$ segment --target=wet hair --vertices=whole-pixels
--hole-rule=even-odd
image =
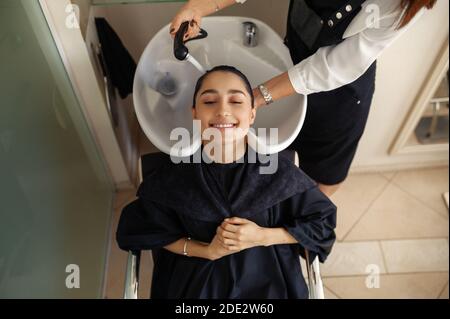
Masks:
[[[221,65],[215,67],[208,71],[198,79],[195,89],[193,100],[193,106],[195,109],[196,105],[196,98],[206,78],[211,74],[215,72],[226,72],[231,73],[236,75],[242,80],[245,85],[246,90],[249,95],[250,95],[251,99],[251,105],[253,109],[254,107],[254,101],[255,99],[251,85],[247,77],[240,71],[234,67],[225,65]]]

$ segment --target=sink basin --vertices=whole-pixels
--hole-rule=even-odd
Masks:
[[[195,84],[202,73],[189,62],[177,60],[173,54],[173,41],[169,34],[169,24],[157,33],[147,46],[139,62],[135,77],[133,95],[136,114],[143,131],[152,143],[162,152],[182,157],[190,156],[197,151],[201,144],[200,136],[194,132],[191,109]],[[210,35],[205,39],[188,42],[189,53],[207,70],[218,65],[232,65],[248,76],[253,88],[292,67],[289,51],[279,36],[266,24],[256,19],[237,17],[207,17],[202,20],[202,26]],[[297,136],[303,124],[306,112],[306,96],[295,95],[274,103],[267,107],[259,108],[254,126],[255,133],[251,131],[248,136],[249,144],[261,154],[271,154],[280,152],[289,146]],[[251,21],[259,27],[258,45],[252,48],[243,46],[243,25],[244,21]],[[172,130],[179,127],[187,129],[190,134],[189,146],[177,146],[177,140],[170,140]],[[171,83],[176,85],[176,95],[165,95],[158,92],[160,81],[163,76],[170,76]],[[278,139],[271,141],[270,128],[278,128]],[[268,134],[259,134],[259,129],[265,129]]]

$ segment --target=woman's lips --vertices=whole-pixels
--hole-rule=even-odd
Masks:
[[[216,124],[210,124],[210,128],[211,127],[219,129],[221,129],[234,128],[238,125],[234,123],[218,123]]]

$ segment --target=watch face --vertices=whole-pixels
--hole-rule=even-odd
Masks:
[[[272,98],[270,94],[267,89],[268,88],[266,88],[263,86],[261,87],[263,95],[266,100],[271,100]]]

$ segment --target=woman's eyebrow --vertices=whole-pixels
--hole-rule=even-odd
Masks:
[[[229,89],[228,94],[239,94],[246,95],[243,91],[234,89],[235,90],[230,90]]]
[[[201,94],[201,96],[207,94],[216,94],[220,93],[216,90],[212,89],[210,89],[203,91]]]
[[[213,89],[209,89],[204,91],[200,94],[200,96],[208,94],[219,94],[219,92],[217,90]],[[229,94],[239,94],[246,95],[243,91],[235,89],[233,89],[226,92]]]

